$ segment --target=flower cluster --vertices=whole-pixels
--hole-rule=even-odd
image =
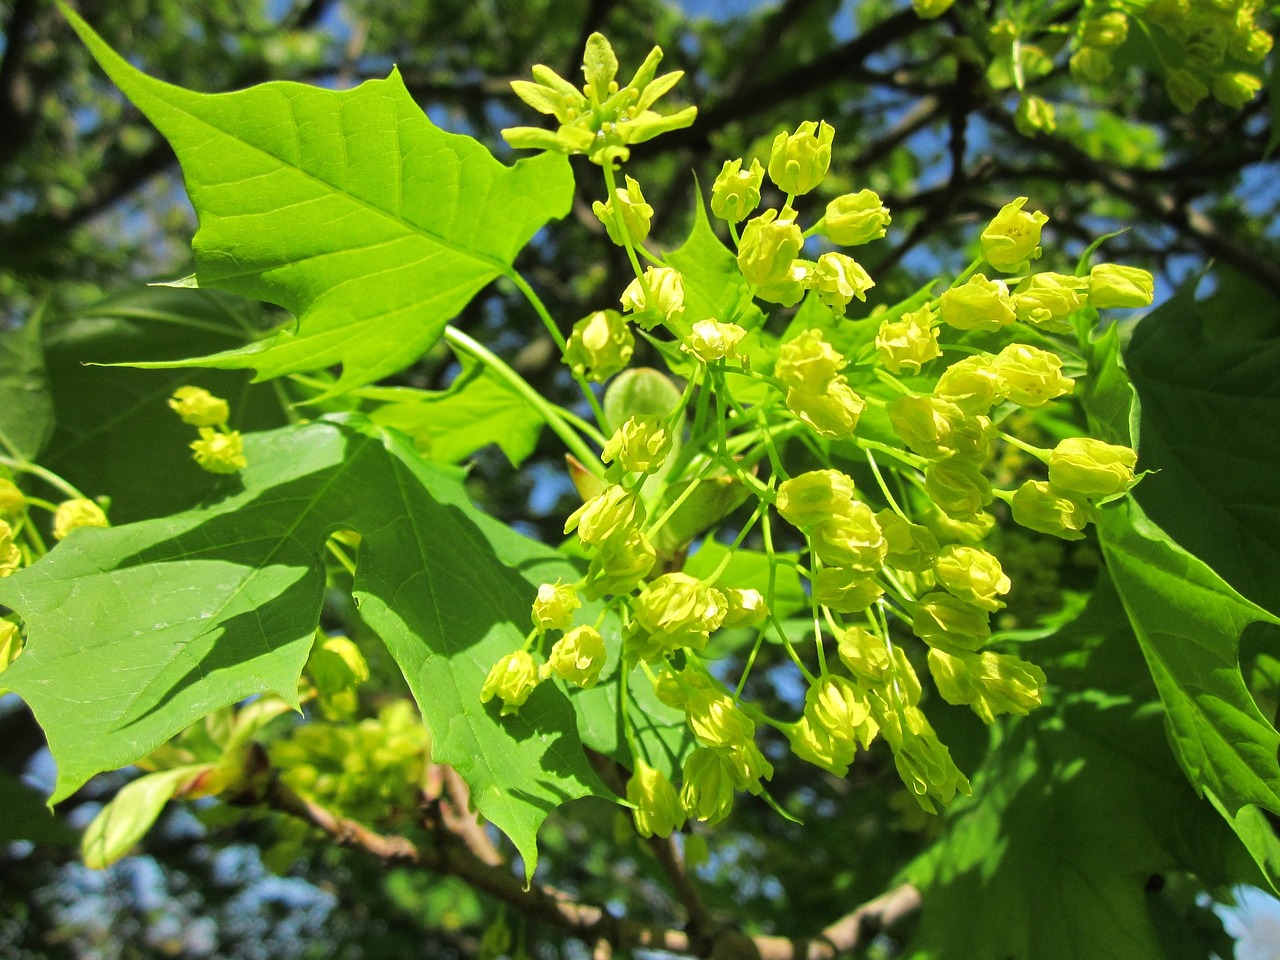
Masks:
[[[1077,367],[1071,345],[1102,309],[1149,306],[1154,282],[1146,271],[1104,263],[1079,276],[1036,270],[1048,217],[1019,196],[998,210],[979,236],[980,257],[945,290],[922,293],[855,322],[845,315],[875,284],[863,266],[841,250],[885,237],[891,214],[871,189],[821,198],[818,219],[805,229],[799,210],[826,180],[835,133],[824,121],[777,133],[766,157],[727,161],[711,188],[710,207],[735,244],[717,270],[738,269],[729,315],[711,315],[705,278],[681,270],[646,245],[653,211],[630,176],[619,186],[606,165],[606,199],[593,207],[612,241],[627,250],[635,275],[620,296],[621,311],[599,310],[575,324],[563,360],[579,377],[603,382],[626,368],[636,351],[633,321],[684,381],[683,387],[649,370],[671,395],[670,402],[637,401],[634,387],[606,391],[604,407],[616,424],[602,445],[599,468],[574,477],[584,501],[564,525],[588,560],[581,581],[540,586],[526,643],[495,662],[480,694],[511,714],[550,676],[584,687],[599,681],[607,653],[599,627],[616,622],[621,639],[619,704],[627,703],[627,683],[651,683],[657,700],[683,714],[695,745],[675,765],[659,769],[622,707],[634,771],[626,790],[640,834],[665,836],[689,820],[714,823],[730,815],[736,794],[764,794],[774,768],[757,743],[770,728],[798,759],[843,777],[858,753],[886,743],[907,791],[931,812],[970,786],[925,716],[927,696],[970,707],[984,722],[1039,705],[1046,679],[1039,667],[1002,647],[991,623],[1015,585],[984,539],[999,518],[1067,540],[1081,538],[1101,507],[1135,483],[1136,453],[1126,446],[1075,436],[1042,450],[1017,434],[1018,411],[1043,409],[1073,394]],[[798,715],[775,717],[742,694],[769,633],[806,680]],[[775,589],[784,563],[773,543],[780,536],[804,547],[788,565],[804,581],[805,631],[783,626],[798,611]],[[735,686],[709,663],[720,630],[753,645]],[[759,524],[766,576],[731,570],[733,558]],[[1000,479],[993,464],[1010,449],[1042,463],[1045,471]],[[772,334],[754,304],[800,307],[784,333]],[[699,539],[720,560],[685,566]],[[582,596],[593,605],[594,626],[575,625]],[[562,633],[544,657],[544,635]],[[814,643],[812,660],[797,646],[807,638]],[[782,201],[760,212],[770,193]]]
[[[227,425],[230,413],[227,402],[211,394],[203,388],[187,385],[176,389],[168,402],[184,423],[199,428],[199,438],[190,445],[196,462],[205,471],[217,474],[233,474],[248,466],[243,451],[243,438],[239,431],[229,429]]]

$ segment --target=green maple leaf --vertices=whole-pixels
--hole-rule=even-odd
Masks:
[[[1257,872],[1229,827],[1193,791],[1171,756],[1163,729],[1162,714],[1114,589],[1104,578],[1080,619],[1035,645],[1055,686],[1052,702],[992,732],[992,749],[973,779],[973,796],[956,802],[942,838],[906,871],[923,895],[920,929],[905,955],[913,960],[1160,960],[1175,956],[1208,956],[1192,947],[1202,933],[1152,881],[1192,872],[1205,887],[1258,881]]]
[[[423,460],[403,438],[355,421],[323,421],[245,437],[248,464],[231,493],[215,503],[172,516],[113,528],[76,530],[39,562],[0,582],[0,601],[24,617],[28,646],[5,675],[5,685],[26,699],[42,726],[59,767],[53,801],[65,798],[96,773],[134,762],[198,718],[253,694],[273,692],[296,704],[296,686],[318,623],[325,585],[324,542],[331,532],[348,529],[362,533],[353,592],[364,619],[383,639],[405,675],[433,736],[433,759],[453,765],[469,783],[478,810],[514,840],[531,874],[536,864],[536,831],[549,812],[563,801],[590,794],[608,795],[583,755],[572,706],[554,683],[542,683],[517,717],[499,717],[497,703],[482,705],[478,697],[490,665],[522,643],[537,582],[580,576],[561,556],[476,511],[452,474]]]
[[[177,154],[201,226],[193,241],[199,286],[215,287],[283,306],[298,317],[296,328],[282,330],[268,341],[190,361],[186,365],[256,369],[258,379],[343,364],[336,392],[369,383],[409,366],[440,337],[447,323],[493,278],[514,275],[513,258],[546,221],[569,212],[573,179],[566,158],[549,152],[506,168],[474,139],[438,130],[413,101],[397,72],[343,92],[289,82],[270,82],[232,93],[202,94],[147,77],[114,52],[82,19],[63,5],[64,13],[107,74],[164,135]]]
[[[1240,636],[1252,622],[1280,623],[1278,619],[1241,596],[1203,562],[1182,548],[1145,516],[1135,501],[1128,500],[1103,511],[1098,535],[1110,571],[1167,710],[1167,722],[1176,753],[1196,789],[1209,791],[1231,817],[1249,803],[1280,813],[1280,735],[1262,714],[1245,684],[1239,665]]]

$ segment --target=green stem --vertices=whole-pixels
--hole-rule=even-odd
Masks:
[[[636,276],[640,283],[645,296],[645,309],[654,309],[656,305],[651,296],[651,292],[639,262],[617,198],[615,177],[611,163],[602,164],[607,190],[607,198],[613,210],[615,226],[623,240],[623,244]]]
[[[1047,463],[1052,452],[1047,449],[1037,447],[1013,435],[1003,431],[999,431],[998,434],[1004,441],[1030,454],[1043,462]]]
[[[559,407],[549,402],[510,366],[474,339],[450,325],[445,331],[445,338],[453,346],[471,355],[507,383],[535,409],[543,420],[581,462],[583,466],[597,476],[603,477],[604,468],[597,455],[563,418]]]
[[[964,283],[985,263],[985,259],[980,255],[968,265],[955,279],[951,285],[952,289]]]
[[[74,486],[59,476],[39,465],[20,459],[16,459],[0,455],[0,464],[14,470],[31,474],[41,478],[73,499],[90,499]]]
[[[545,305],[520,273],[512,267],[506,275],[520,291],[534,309],[563,356],[567,344],[565,339]],[[574,378],[598,422],[604,423],[603,411],[595,394],[583,376],[574,373]]]
[[[910,523],[910,520],[891,493],[876,461],[870,449],[863,448],[863,452],[881,490],[885,497],[888,504],[895,513]]]

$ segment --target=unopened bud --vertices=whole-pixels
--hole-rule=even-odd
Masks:
[[[1018,319],[1050,332],[1069,333],[1071,328],[1064,319],[1087,301],[1089,289],[1088,279],[1049,272],[1033,275],[1020,283],[1013,293],[1012,303]]]
[[[892,428],[911,450],[931,459],[942,459],[953,456],[976,457],[986,455],[988,419],[968,415],[959,406],[945,399],[927,396],[903,396],[894,401],[889,408],[889,417]]]
[[[758,625],[768,617],[769,609],[761,592],[753,587],[742,589],[726,589],[722,591],[728,602],[728,610],[722,623],[722,627],[749,627]]]
[[[563,583],[558,579],[554,584],[544,583],[539,586],[532,608],[531,615],[533,624],[541,633],[550,629],[565,630],[572,624],[574,611],[582,606],[573,585]]]
[[[634,608],[636,623],[660,642],[672,649],[684,646],[699,648],[704,646],[710,634],[720,627],[727,612],[728,601],[718,589],[708,587],[698,579],[682,572],[673,572],[661,576],[645,586],[637,598]]]
[[[1013,309],[1007,285],[1002,280],[996,279],[989,280],[984,274],[979,273],[970,278],[967,282],[944,292],[939,301],[940,315],[943,322],[956,329],[994,331],[1015,321],[1016,315]]]
[[[1042,481],[1026,481],[1014,494],[1010,501],[1013,519],[1019,524],[1030,529],[1069,540],[1083,539],[1083,530],[1094,517],[1094,512],[1086,501],[1054,487],[1051,483]]]
[[[1154,298],[1154,278],[1148,271],[1138,268],[1106,263],[1093,266],[1089,278],[1090,303],[1097,309],[1115,308],[1137,308],[1151,305]]]
[[[101,507],[92,500],[78,498],[64,501],[57,506],[54,516],[54,537],[58,540],[62,540],[74,530],[83,527],[108,527],[109,523]]]
[[[822,392],[846,365],[846,358],[829,344],[818,329],[807,329],[781,345],[774,375],[788,387],[812,393]]]
[[[621,296],[621,302],[625,310],[634,312],[636,321],[649,330],[662,320],[673,324],[683,316],[685,300],[683,276],[677,269],[663,267],[649,267],[645,270],[643,283],[639,277],[632,281]],[[653,300],[652,304],[648,301],[645,291],[646,286]]]
[[[713,215],[732,223],[742,222],[760,204],[760,188],[763,181],[764,171],[758,160],[753,159],[749,170],[742,170],[742,159],[725,162],[713,185],[711,201]]]
[[[233,474],[249,465],[243,451],[243,438],[239,431],[220,432],[211,427],[200,427],[200,438],[190,444],[197,465],[207,472],[218,474]]]
[[[829,167],[834,130],[825,122],[806,121],[801,124],[793,134],[779,133],[773,142],[768,167],[769,178],[787,195],[800,195],[809,192],[823,180]]]
[[[990,484],[976,464],[967,460],[953,458],[932,464],[925,470],[925,490],[928,496],[945,512],[952,518],[964,520],[977,515],[992,498]]]
[[[893,662],[888,645],[882,637],[865,628],[856,626],[847,628],[837,635],[838,645],[838,654],[843,664],[856,676],[873,683],[878,683],[884,679],[892,668]]]
[[[685,811],[674,788],[665,775],[638,758],[635,769],[626,789],[627,799],[634,805],[633,816],[637,832],[643,837],[657,836],[665,838],[684,825]]]
[[[788,408],[801,420],[822,436],[835,439],[851,436],[867,403],[853,390],[843,376],[836,376],[820,391],[793,388],[788,390],[786,401]]]
[[[683,782],[680,795],[681,803],[688,816],[701,822],[712,824],[718,823],[725,819],[731,811],[734,797],[734,784],[736,777],[733,763],[723,752],[705,747],[694,748],[685,761],[683,767]]]
[[[594,600],[609,594],[625,595],[634,590],[651,571],[656,562],[656,551],[640,530],[634,527],[623,532],[621,536],[611,537],[599,545],[590,562],[584,592],[587,597]]]
[[[592,206],[593,211],[604,226],[610,239],[618,246],[626,246],[628,238],[631,246],[640,245],[648,236],[654,211],[652,206],[645,202],[639,183],[630,176],[625,176],[625,187],[614,189],[614,196],[609,198],[607,202],[595,201]],[[623,235],[618,226],[619,212],[627,235]]]
[[[854,501],[855,488],[853,480],[842,472],[832,469],[823,469],[804,473],[782,482],[778,487],[775,505],[780,515],[795,526],[808,531],[830,518],[849,509]]]
[[[748,332],[737,323],[727,323],[712,319],[704,319],[693,324],[687,345],[683,345],[684,350],[706,363],[722,359],[739,357],[738,347]]]
[[[1261,80],[1255,75],[1245,72],[1223,73],[1215,78],[1211,88],[1213,97],[1225,105],[1237,110],[1241,109],[1252,101],[1261,89],[1262,85]]]
[[[553,647],[546,664],[541,668],[540,673],[544,679],[553,674],[581,688],[589,688],[595,685],[605,664],[607,656],[603,639],[594,627],[583,625],[569,630]]]
[[[929,569],[939,551],[939,545],[936,537],[927,527],[912,523],[887,508],[875,514],[888,545],[886,563],[900,570],[921,571]]]
[[[852,258],[840,253],[828,252],[820,256],[814,269],[808,278],[808,282],[817,293],[820,299],[838,315],[843,316],[848,303],[854,298],[865,302],[867,290],[874,286],[874,282],[864,268]]]
[[[933,592],[912,605],[913,633],[931,646],[940,645],[975,650],[990,638],[989,611],[945,593]]]
[[[627,367],[634,353],[635,340],[628,323],[616,310],[601,310],[593,313],[575,323],[564,352],[564,361],[576,375],[598,382],[602,382]]]
[[[987,611],[995,611],[1004,605],[998,597],[1008,593],[1011,587],[1011,580],[1003,571],[998,559],[989,552],[975,547],[959,545],[950,545],[943,548],[935,561],[934,570],[939,583],[950,593],[957,598]]]
[[[212,427],[225,424],[229,416],[229,408],[226,400],[214,396],[206,389],[195,386],[183,386],[176,389],[167,403],[180,417],[184,423],[198,427]]]
[[[1039,257],[1042,226],[1048,222],[1048,217],[1040,211],[1027,212],[1022,209],[1029,198],[1019,197],[1004,206],[980,235],[980,244],[983,257],[993,268],[1006,273],[1018,272],[1028,260]]]
[[[1006,388],[991,358],[983,355],[971,355],[951,364],[942,374],[934,390],[935,396],[949,400],[971,414],[979,415],[987,413],[995,404],[1004,399]]]
[[[10,479],[0,478],[0,518],[15,519],[21,515],[25,506],[25,498],[21,490]]]
[[[820,523],[812,530],[811,539],[814,552],[823,563],[831,566],[857,569],[873,575],[881,568],[887,549],[887,543],[870,507],[863,502],[855,501],[839,513]]]
[[[1023,407],[1038,408],[1061,396],[1072,393],[1074,381],[1061,375],[1062,359],[1055,354],[1023,343],[1013,343],[1004,348],[995,358],[995,368],[1004,384],[1007,398]]]
[[[927,306],[906,314],[896,321],[886,321],[881,324],[875,340],[881,363],[893,373],[918,373],[924,364],[941,355],[932,310]]]
[[[856,613],[869,609],[883,594],[885,590],[863,570],[839,567],[824,567],[815,574],[812,580],[813,597],[820,604],[834,611],[844,613]]]
[[[1208,88],[1196,75],[1187,69],[1177,68],[1167,74],[1165,84],[1167,93],[1177,109],[1184,113],[1190,113],[1209,93]]]
[[[747,222],[742,232],[737,258],[738,265],[743,276],[749,284],[759,286],[787,280],[789,268],[803,245],[803,234],[791,216],[780,218],[776,210],[771,209]]]
[[[563,533],[568,534],[576,529],[581,540],[589,544],[599,544],[642,523],[645,515],[644,509],[636,495],[621,485],[615,484],[606,487],[604,491],[587,501],[566,520]]]
[[[618,428],[604,446],[601,457],[605,463],[615,463],[624,472],[634,472],[647,473],[661,466],[672,448],[672,438],[663,421],[658,416],[632,416]]]
[[[1110,444],[1088,437],[1067,438],[1058,444],[1049,457],[1049,482],[1058,489],[1087,497],[1106,498],[1126,492],[1133,484],[1137,455],[1131,448],[1121,445]]]
[[[700,688],[692,691],[688,696],[685,708],[688,725],[696,737],[701,743],[714,747],[724,747],[752,740],[755,732],[754,722],[737,706],[729,695],[713,688]]]
[[[514,713],[525,703],[539,682],[538,671],[531,655],[526,651],[521,650],[509,654],[500,659],[490,670],[483,685],[480,697],[481,703],[486,703],[496,695],[503,703],[500,713],[506,715]]]
[[[865,189],[856,193],[841,195],[828,203],[820,231],[834,243],[843,246],[860,245],[884,237],[891,218],[879,195],[871,190]]]

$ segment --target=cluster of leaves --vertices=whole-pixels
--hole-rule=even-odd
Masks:
[[[1176,423],[1223,412],[1187,398],[1208,383],[1232,382],[1263,411],[1275,400],[1264,370],[1275,349],[1209,345],[1190,290],[1145,317],[1122,359],[1116,326],[1095,333],[1096,309],[1150,303],[1150,276],[1108,266],[1033,273],[1043,218],[1012,202],[983,231],[978,259],[935,297],[936,283],[857,320],[843,315],[872,288],[872,271],[831,247],[882,236],[889,212],[872,191],[837,194],[807,232],[797,224],[831,163],[831,128],[810,122],[761,151],[781,203],[753,220],[765,171],[750,155],[726,165],[710,197],[733,246],[718,238],[700,202],[685,243],[670,252],[644,244],[653,212],[636,179],[614,180],[632,145],[694,122],[690,108],[663,119],[648,109],[675,84],[651,56],[626,88],[603,38],[588,39],[583,92],[544,68],[519,94],[560,121],[559,131],[512,139],[553,151],[506,168],[473,138],[439,131],[412,102],[398,74],[343,92],[279,83],[208,96],[139,73],[70,13],[93,56],[176,149],[200,221],[191,289],[166,289],[98,308],[97,317],[167,316],[208,341],[207,356],[150,336],[100,360],[151,358],[118,383],[155,408],[188,379],[158,370],[205,367],[232,408],[193,388],[174,394],[203,468],[230,475],[200,503],[88,499],[110,482],[83,461],[120,423],[53,440],[47,383],[74,396],[76,369],[57,375],[59,353],[92,341],[94,315],[6,335],[6,484],[4,683],[32,707],[59,765],[54,801],[69,797],[97,773],[139,762],[150,772],[123,790],[85,836],[86,859],[101,866],[128,851],[170,798],[208,795],[300,813],[314,803],[403,834],[424,830],[415,808],[438,764],[458,771],[478,812],[511,839],[532,882],[542,822],[568,799],[617,796],[621,775],[642,836],[728,819],[735,789],[761,794],[783,815],[823,816],[802,798],[815,775],[781,769],[788,751],[843,779],[857,743],[890,742],[858,762],[883,803],[894,766],[926,809],[957,801],[945,830],[892,870],[924,893],[918,955],[1049,956],[1065,941],[1157,957],[1169,930],[1147,918],[1143,886],[1153,874],[1192,874],[1191,890],[1274,880],[1275,838],[1261,811],[1280,813],[1279,737],[1239,668],[1241,635],[1252,622],[1278,623],[1263,580],[1269,513],[1241,521],[1265,465],[1212,481],[1222,516],[1188,521],[1205,463],[1268,448],[1211,428],[1196,435],[1213,449],[1186,451]],[[571,208],[575,171],[559,152],[587,154],[606,174],[596,214],[635,272],[620,305],[585,317],[567,338],[514,263],[538,229]],[[546,426],[567,446],[583,506],[565,526],[579,537],[556,551],[477,511],[452,464],[494,441],[518,464]],[[987,621],[1012,585],[995,556],[1010,520],[1045,533],[1097,543],[1105,565],[1082,610],[1069,604],[1043,622]],[[541,395],[486,346],[447,324],[496,278],[518,287],[562,350],[583,402],[570,410]],[[445,341],[463,369],[445,393],[378,385]],[[1072,925],[1068,937],[1033,909],[1026,881],[1049,858]],[[213,288],[278,304],[297,319],[266,334]],[[983,737],[915,679],[926,661],[942,699],[980,715],[1030,714]],[[359,606],[347,639],[322,630],[324,602],[345,595]],[[970,904],[996,886],[1001,910],[973,943]],[[170,466],[190,437],[171,422],[155,445]],[[625,368],[642,348],[678,377]],[[1222,547],[1237,532],[1261,551],[1241,559]],[[407,687],[425,720],[381,693]],[[1134,500],[1132,447],[1149,471]],[[288,727],[281,718],[305,703],[313,719]],[[547,631],[565,632],[538,670]],[[1175,906],[1181,924],[1196,912],[1190,896]],[[859,865],[860,884],[891,879]],[[976,274],[984,262],[1016,285]],[[972,356],[944,366],[943,350]]]

